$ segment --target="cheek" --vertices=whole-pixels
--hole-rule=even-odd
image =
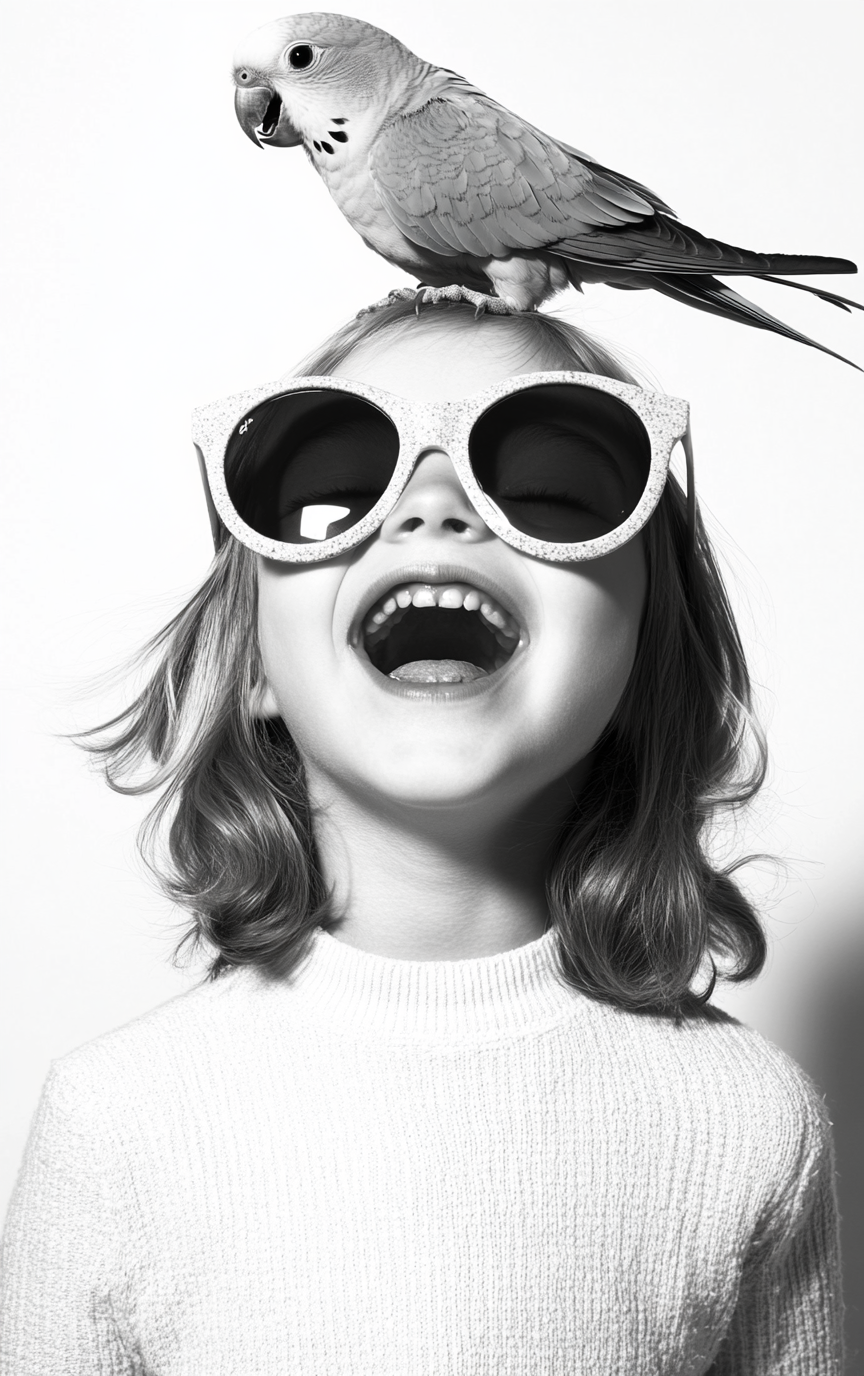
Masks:
[[[263,560],[259,570],[258,593],[258,634],[262,663],[268,688],[265,710],[280,714],[298,741],[306,734],[315,718],[314,707],[329,681],[333,652],[332,638],[328,638],[327,629],[332,623],[333,594],[324,569],[286,569],[282,564],[272,568],[269,562]]]
[[[590,748],[613,715],[630,676],[637,650],[641,620],[647,589],[647,571],[641,542],[637,540],[603,559],[575,569],[549,566],[536,576],[546,584],[541,593],[547,617],[538,644],[543,661],[538,679],[538,690],[547,689],[547,704],[556,703],[560,731],[571,736],[577,749]]]

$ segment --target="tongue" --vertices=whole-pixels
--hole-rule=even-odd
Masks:
[[[388,674],[391,679],[406,682],[437,683],[448,683],[471,682],[482,676],[486,676],[486,671],[469,662],[450,659],[414,661],[400,666]]]

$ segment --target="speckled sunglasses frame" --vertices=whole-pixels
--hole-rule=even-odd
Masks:
[[[201,466],[216,549],[223,544],[226,529],[245,546],[268,559],[292,563],[320,562],[334,557],[362,543],[378,529],[396,505],[421,455],[438,448],[448,455],[469,500],[487,527],[516,550],[552,562],[577,562],[600,558],[628,542],[645,526],[656,507],[665,485],[674,446],[681,441],[686,457],[690,534],[696,525],[688,402],[598,375],[572,371],[546,371],[510,377],[469,398],[443,402],[415,402],[351,380],[329,376],[294,377],[233,395],[193,411],[192,435]],[[641,422],[650,441],[650,467],[644,491],[635,508],[622,524],[601,537],[574,543],[552,543],[518,531],[479,485],[469,460],[469,437],[473,426],[492,405],[516,393],[549,384],[573,385],[609,393],[630,408]],[[376,505],[351,528],[331,538],[308,544],[293,544],[265,537],[244,522],[229,497],[223,467],[229,441],[254,408],[277,397],[312,390],[331,391],[365,399],[385,414],[395,426],[399,440],[399,454],[391,480]]]

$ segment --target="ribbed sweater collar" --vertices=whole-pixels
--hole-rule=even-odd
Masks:
[[[513,1036],[553,1025],[572,1015],[583,1000],[577,992],[561,980],[557,959],[557,936],[553,929],[533,942],[493,956],[451,961],[423,961],[394,959],[364,952],[317,928],[304,957],[289,977],[293,1009],[342,1033],[434,1039]]]

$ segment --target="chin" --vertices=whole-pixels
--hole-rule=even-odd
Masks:
[[[390,739],[386,750],[373,759],[358,761],[351,773],[352,791],[361,793],[367,806],[377,796],[382,811],[398,815],[400,809],[409,809],[415,813],[452,811],[458,814],[477,807],[488,808],[490,813],[520,810],[561,777],[561,751],[552,752],[543,770],[543,760],[536,755],[529,760],[492,751],[485,757],[477,751],[476,735],[449,741],[430,731],[428,741]]]
[[[386,810],[403,807],[418,811],[460,810],[493,798],[504,788],[502,777],[492,774],[459,768],[459,761],[448,757],[447,753],[438,751],[435,758],[427,761],[415,757],[408,767],[378,772],[365,771],[362,780],[358,780],[367,801],[377,794]]]

